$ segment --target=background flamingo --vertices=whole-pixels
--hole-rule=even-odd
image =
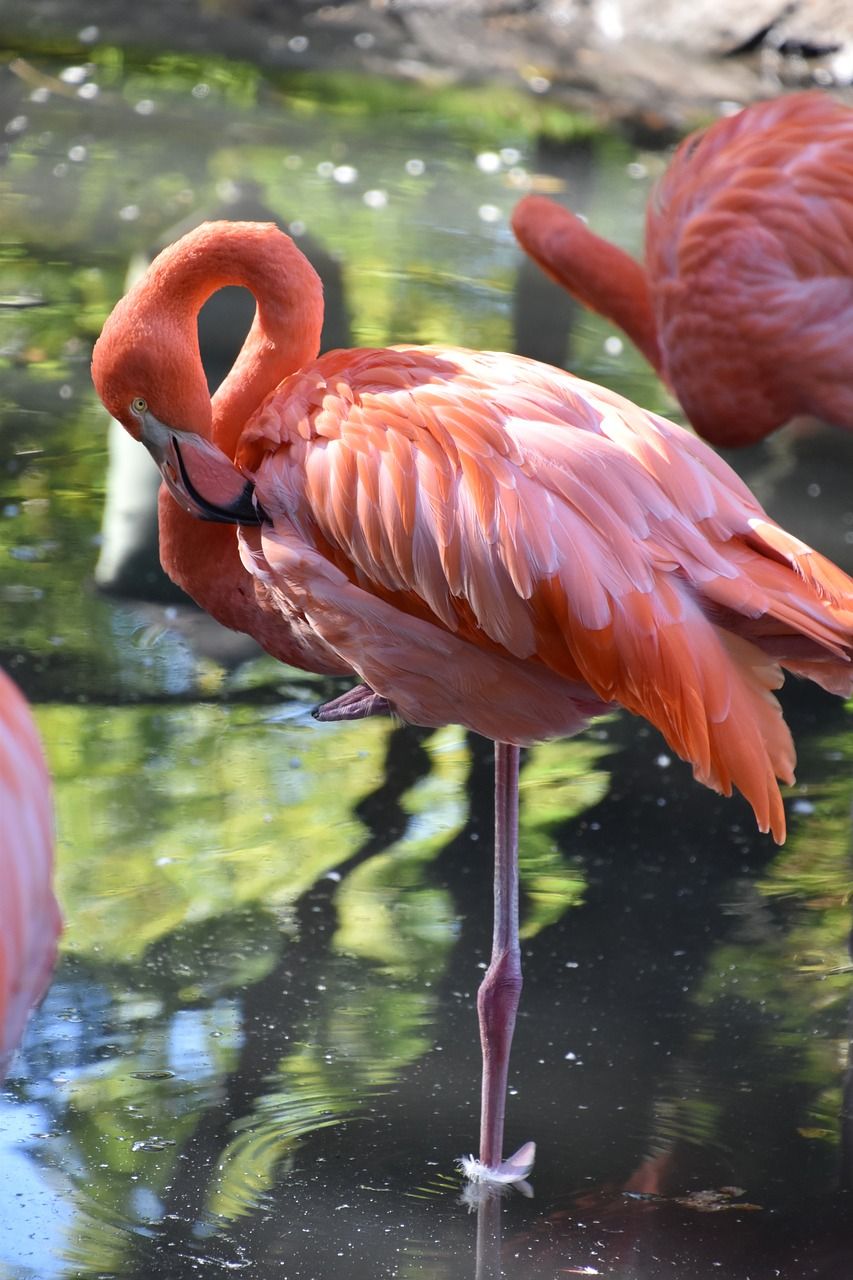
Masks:
[[[754,442],[800,413],[853,428],[853,111],[817,91],[798,93],[754,105],[683,140],[650,200],[646,218],[645,266],[589,230],[574,214],[542,196],[526,196],[513,211],[512,226],[523,248],[550,275],[584,303],[620,325],[673,390],[698,433],[724,447]]]
[[[49,780],[38,734],[25,699],[5,673],[0,671],[0,896],[0,1078],[21,1037],[28,1014],[46,988],[53,967],[61,921],[52,886],[54,851],[52,808]]]
[[[794,747],[772,691],[782,682],[781,664],[839,694],[853,689],[853,580],[770,520],[736,476],[699,439],[604,389],[521,357],[434,346],[336,351],[315,360],[323,307],[318,277],[291,241],[272,226],[214,222],[192,232],[162,254],[109,317],[93,354],[93,380],[105,405],[155,456],[167,482],[160,501],[161,548],[165,568],[202,606],[228,625],[252,633],[275,656],[317,672],[356,672],[363,682],[318,712],[321,718],[359,717],[390,708],[419,725],[459,723],[496,740],[495,926],[492,959],[478,996],[484,1062],[480,1162],[468,1167],[473,1176],[521,1177],[524,1160],[500,1166],[508,1057],[521,983],[517,925],[517,780],[520,745],[575,732],[616,702],[653,722],[703,783],[727,794],[737,785],[752,805],[760,827],[782,840],[786,821],[776,778],[792,781]],[[211,401],[198,354],[196,314],[211,291],[235,282],[251,289],[258,303],[254,324],[231,373]]]

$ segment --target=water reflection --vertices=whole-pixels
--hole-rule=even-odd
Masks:
[[[657,409],[667,404],[634,352],[614,349],[605,323],[575,314],[542,316],[543,299],[527,294],[506,222],[519,169],[577,186],[607,234],[635,247],[655,158],[595,135],[556,155],[527,122],[476,114],[465,97],[382,95],[378,85],[298,80],[270,86],[253,69],[163,59],[151,68],[95,48],[83,83],[99,85],[96,99],[20,88],[0,190],[6,236],[3,295],[42,293],[45,307],[0,311],[3,466],[0,476],[0,654],[34,698],[56,781],[66,959],[1,1095],[0,1266],[10,1278],[219,1274],[474,1277],[478,1268],[476,1223],[460,1205],[455,1160],[476,1142],[479,1061],[473,1001],[489,947],[491,749],[451,729],[435,735],[382,722],[316,727],[307,712],[324,691],[269,661],[206,653],[191,629],[179,636],[137,601],[107,599],[91,590],[106,477],[105,427],[87,382],[88,352],[133,254],[240,178],[259,182],[278,217],[302,220],[340,263],[355,343],[438,339],[494,348],[531,344]],[[702,792],[649,728],[619,715],[577,740],[528,752],[521,779],[525,991],[513,1058],[507,1144],[538,1139],[534,1200],[511,1194],[488,1209],[501,1220],[503,1272],[520,1277],[602,1273],[657,1280],[679,1268],[695,1274],[822,1276],[845,1276],[851,1259],[837,1188],[848,1014],[849,848],[853,750],[848,711],[827,696],[792,685],[784,699],[801,755],[788,846],[780,852],[754,832],[745,804]],[[765,496],[821,516],[813,543],[844,524],[845,470],[797,443],[798,467],[754,454],[745,465],[768,478]],[[733,1186],[762,1209],[703,1214],[675,1197]],[[479,1268],[497,1275],[494,1220],[482,1225]],[[625,1199],[626,1185],[657,1200]]]

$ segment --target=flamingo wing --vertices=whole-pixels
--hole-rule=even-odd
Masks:
[[[0,878],[0,1076],[21,1036],[29,1011],[45,991],[53,967],[60,924],[59,910],[52,889],[53,853],[53,822],[48,775],[37,733],[26,702],[13,683],[0,671]]]
[[[719,443],[740,443],[800,412],[815,413],[831,421],[853,422],[853,189],[853,112],[819,92],[792,95],[756,105],[684,141],[655,191],[647,213],[646,259],[663,359],[663,371],[696,428]]]
[[[735,783],[751,801],[761,826],[781,835],[784,820],[775,777],[792,780],[794,749],[772,692],[782,681],[779,661],[833,688],[853,685],[849,660],[853,582],[770,522],[735,475],[695,438],[609,392],[523,359],[488,353],[404,348],[328,357],[283,385],[245,430],[238,461],[252,475],[271,526],[241,532],[244,561],[287,611],[296,611],[382,696],[417,723],[459,722],[494,737],[523,742],[578,730],[590,716],[615,701],[652,721],[703,782],[727,793]]]

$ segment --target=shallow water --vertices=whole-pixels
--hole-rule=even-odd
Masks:
[[[658,410],[671,407],[665,392],[603,321],[580,314],[518,259],[506,221],[517,194],[529,188],[562,190],[606,233],[636,248],[649,186],[665,159],[504,96],[409,89],[337,76],[268,81],[244,65],[168,57],[143,65],[97,48],[79,68],[37,57],[6,81],[6,162],[0,174],[4,274],[1,297],[0,659],[33,699],[55,779],[65,936],[57,977],[0,1094],[0,1276],[24,1278],[218,1275],[496,1277],[501,1262],[463,1204],[455,1159],[477,1145],[479,1055],[474,998],[490,944],[490,749],[453,728],[432,734],[379,721],[318,727],[308,714],[327,686],[278,667],[167,599],[143,551],[119,574],[114,529],[101,530],[107,483],[107,425],[87,379],[90,349],[131,262],[183,218],[259,200],[322,256],[332,314],[329,342],[452,341],[560,360]],[[756,834],[745,803],[708,794],[643,723],[614,715],[580,738],[529,751],[522,775],[522,873],[525,985],[513,1059],[507,1145],[538,1141],[532,1199],[512,1192],[500,1205],[506,1276],[846,1277],[853,1257],[845,1190],[853,1171],[844,1097],[850,1029],[848,955],[853,724],[841,702],[797,685],[784,694],[800,757],[785,849]],[[832,554],[850,555],[848,441],[838,433],[786,432],[742,463],[780,519]],[[110,552],[116,597],[95,591],[95,568]],[[120,509],[146,488],[143,473],[118,495]]]

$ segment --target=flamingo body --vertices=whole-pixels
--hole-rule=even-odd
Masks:
[[[853,111],[815,90],[752,105],[683,141],[651,198],[647,212],[644,266],[588,230],[580,219],[541,196],[525,197],[514,210],[513,227],[522,246],[549,274],[587,305],[622,326],[676,394],[695,430],[719,446],[754,442],[796,415],[807,414],[853,428]]]
[[[156,456],[168,485],[160,500],[163,566],[197,601],[229,625],[251,632],[274,654],[313,670],[355,672],[364,684],[325,708],[324,718],[365,715],[389,707],[417,725],[460,723],[497,741],[496,941],[478,1001],[484,1052],[482,1164],[494,1173],[500,1158],[506,1066],[520,984],[515,847],[518,745],[580,731],[595,714],[619,704],[653,722],[706,786],[745,794],[762,829],[784,838],[784,811],[776,779],[793,780],[794,748],[774,695],[785,668],[842,694],[853,689],[853,580],[770,520],[734,473],[697,437],[602,388],[522,357],[448,347],[400,347],[331,352],[315,358],[322,304],[319,289],[294,243],[273,227],[224,223],[202,226],[166,251],[112,313],[94,350],[93,380],[106,406]],[[258,298],[258,312],[244,352],[211,403],[204,387],[193,321],[206,295],[221,283],[248,283]]]
[[[28,1014],[47,986],[55,959],[57,939],[61,922],[52,887],[53,857],[53,824],[49,779],[38,735],[25,700],[11,680],[0,670],[0,880],[0,1076],[20,1039]]]
[[[423,347],[332,353],[284,382],[246,426],[235,461],[252,480],[269,522],[240,532],[243,561],[293,626],[301,620],[407,720],[428,726],[456,722],[494,739],[519,744],[574,733],[614,702],[651,720],[704,783],[728,793],[733,783],[750,798],[761,826],[781,837],[784,821],[775,778],[792,779],[793,749],[771,691],[782,679],[774,657],[830,687],[849,688],[850,580],[773,524],[730,470],[690,435],[610,392],[518,356]]]

